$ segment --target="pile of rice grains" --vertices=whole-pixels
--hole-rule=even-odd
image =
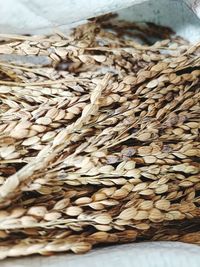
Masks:
[[[170,29],[149,23],[132,23],[103,17],[91,20],[87,24],[79,26],[68,37],[61,33],[50,36],[21,36],[1,35],[0,44],[0,54],[29,59],[24,62],[0,61],[0,258],[35,254],[50,255],[56,252],[69,251],[82,254],[98,244],[119,243],[148,240],[175,240],[196,244],[200,244],[200,135],[200,44],[193,45],[173,33]]]

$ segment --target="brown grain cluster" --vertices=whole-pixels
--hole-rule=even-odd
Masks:
[[[177,240],[196,244],[200,244],[200,135],[200,44],[193,45],[172,33],[170,29],[150,24],[138,24],[104,19],[93,20],[77,28],[68,37],[61,33],[50,36],[0,36],[0,53],[18,56],[45,57],[49,63],[39,64],[32,63],[0,62],[0,259],[37,253],[49,255],[55,252],[70,251],[81,253],[90,250],[93,245],[148,240]]]

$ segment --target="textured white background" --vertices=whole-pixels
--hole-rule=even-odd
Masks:
[[[86,254],[82,255],[63,254],[58,256],[44,257],[39,256],[35,257],[30,257],[26,259],[9,259],[4,261],[0,266],[3,267],[74,267],[200,267],[200,247],[193,245],[186,244],[175,242],[148,242],[146,243],[142,243],[121,245],[104,248],[94,250]]]
[[[108,12],[117,10],[121,8],[131,6],[134,2],[134,4],[143,2],[148,0],[5,0],[7,1],[0,0],[1,5],[0,10],[0,32],[5,33],[15,33],[27,33],[39,31],[42,32],[61,25],[68,25],[79,21],[91,17]]]
[[[180,34],[195,35],[193,28],[200,33],[200,28],[197,22],[197,18],[194,17],[191,10],[195,11],[200,16],[200,0],[5,0],[0,0],[0,33],[44,33],[49,32],[61,26],[65,28],[72,24],[76,23],[87,18],[113,11],[136,4],[133,8],[127,9],[129,13],[129,19],[140,20],[148,20],[163,24],[169,24],[169,26],[174,26],[176,30],[180,30]],[[186,2],[190,6],[190,10],[184,6],[183,2]],[[138,3],[143,3],[139,5]],[[188,33],[192,30],[190,34]]]

